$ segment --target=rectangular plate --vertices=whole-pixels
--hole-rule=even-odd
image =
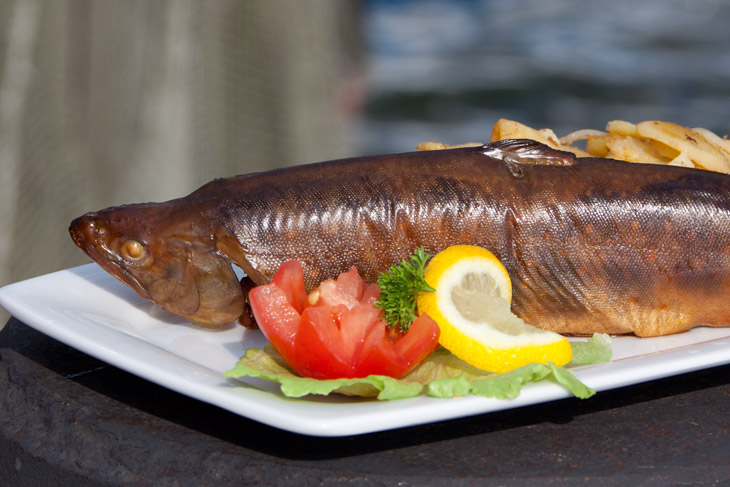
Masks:
[[[504,410],[568,397],[566,390],[549,381],[525,386],[520,396],[512,401],[471,396],[454,399],[440,399],[422,396],[409,399],[381,402],[374,399],[349,398],[342,396],[287,398],[280,393],[277,385],[255,379],[229,380],[222,377],[223,372],[233,367],[246,348],[264,346],[266,342],[261,333],[232,324],[221,330],[201,329],[145,300],[93,263],[9,285],[0,289],[0,304],[17,319],[53,338],[96,358],[167,388],[277,428],[314,436],[343,436],[367,433]],[[730,328],[699,327],[685,333],[655,338],[618,337],[613,340],[613,361],[606,364],[573,368],[578,378],[597,391],[601,391],[710,367],[730,363]]]

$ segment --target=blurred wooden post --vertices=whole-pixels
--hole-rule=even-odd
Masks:
[[[202,2],[195,0],[0,0],[0,100],[2,195],[0,261],[0,285],[88,262],[67,236],[69,220],[85,212],[117,204],[173,198],[189,192],[213,178],[350,155],[349,124],[357,103],[362,61],[358,2],[334,0],[225,0]]]

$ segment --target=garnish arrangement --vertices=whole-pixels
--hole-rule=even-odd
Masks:
[[[511,285],[507,272],[494,255],[480,247],[461,245],[448,248],[432,258],[421,247],[410,257],[380,276],[377,285],[365,283],[354,268],[335,279],[324,280],[312,293],[305,294],[302,265],[296,260],[283,264],[270,284],[254,288],[248,297],[261,330],[271,343],[263,349],[249,348],[233,369],[226,372],[226,378],[253,377],[279,383],[283,394],[289,397],[336,393],[389,400],[424,394],[444,398],[469,394],[507,399],[516,397],[525,383],[547,380],[557,382],[578,398],[588,398],[595,392],[575,378],[568,368],[575,365],[601,363],[611,359],[610,337],[598,333],[586,342],[570,342],[560,335],[527,325],[510,311]]]
[[[401,379],[378,375],[361,378],[318,380],[300,376],[291,370],[271,345],[263,349],[251,348],[225,376],[230,378],[251,377],[279,383],[283,394],[288,397],[301,397],[309,394],[324,395],[335,393],[388,400],[408,398],[424,393],[429,396],[444,398],[463,396],[468,394],[503,399],[511,399],[517,397],[525,383],[551,379],[565,387],[578,398],[586,399],[594,395],[594,391],[575,378],[570,371],[570,367],[585,364],[596,364],[611,361],[611,340],[608,335],[596,334],[586,342],[572,342],[574,360],[566,366],[560,367],[551,364],[529,364],[505,373],[490,373],[471,366],[442,347],[437,350],[409,374]]]

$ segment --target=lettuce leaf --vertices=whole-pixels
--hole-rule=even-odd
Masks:
[[[573,356],[570,364],[591,364],[604,363],[610,361],[612,356],[611,345],[612,341],[609,335],[596,333],[592,338],[584,342],[571,342]]]
[[[524,383],[551,380],[561,385],[578,398],[589,398],[596,393],[577,379],[568,368],[574,365],[603,363],[611,359],[611,340],[608,335],[596,334],[586,342],[572,342],[573,361],[565,367],[558,367],[551,363],[545,364],[532,363],[502,374],[495,374],[478,369],[466,363],[443,348],[439,349],[402,379],[373,375],[364,378],[319,380],[299,376],[290,369],[270,344],[263,349],[249,348],[234,367],[223,374],[230,378],[251,377],[279,383],[282,394],[288,397],[298,398],[309,394],[322,395],[337,393],[351,396],[374,397],[380,400],[404,399],[422,394],[443,398],[462,396],[469,394],[502,399],[510,399],[518,396]]]

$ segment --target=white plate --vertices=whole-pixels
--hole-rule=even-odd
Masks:
[[[265,340],[259,332],[232,325],[218,332],[200,329],[144,300],[93,263],[9,285],[0,289],[0,304],[19,320],[52,337],[87,354],[165,387],[263,423],[292,432],[317,436],[344,436],[398,428],[519,407],[569,397],[568,393],[558,385],[548,382],[527,385],[515,400],[502,400],[471,396],[455,399],[422,397],[393,401],[339,397],[309,397],[302,399],[290,399],[280,394],[277,385],[254,379],[235,381],[222,378],[222,372],[233,367],[246,348],[264,346]],[[613,340],[614,358],[610,363],[576,368],[573,373],[597,392],[723,364],[730,363],[730,329],[700,327],[684,334],[646,339],[620,337]]]

